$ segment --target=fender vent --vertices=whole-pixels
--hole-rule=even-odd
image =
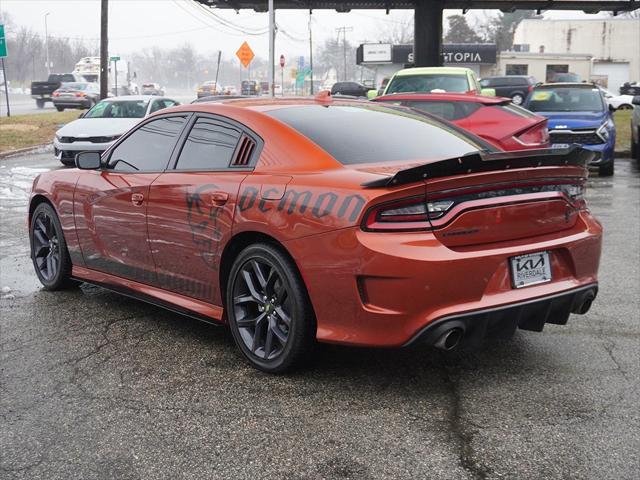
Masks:
[[[245,166],[249,165],[251,158],[256,146],[256,143],[250,137],[245,134],[243,134],[236,150],[236,154],[231,166]]]

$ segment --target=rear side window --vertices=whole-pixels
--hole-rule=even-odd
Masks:
[[[347,165],[353,164],[408,160],[419,160],[448,158],[476,151],[484,147],[473,138],[433,118],[401,107],[373,106],[330,106],[311,105],[277,109],[266,113],[293,128],[311,140],[341,163]]]
[[[177,139],[185,123],[185,116],[176,116],[157,119],[147,123],[137,129],[115,148],[110,157],[109,164],[114,171],[137,172],[153,172],[165,170],[170,158]]]
[[[402,103],[406,106],[420,110],[450,121],[458,120],[468,117],[482,107],[481,104],[473,102],[456,102],[434,101],[407,101]]]
[[[238,129],[210,119],[200,118],[194,124],[187,138],[180,154],[176,168],[182,170],[214,170],[228,168],[241,133]]]

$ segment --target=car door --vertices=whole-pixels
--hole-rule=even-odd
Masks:
[[[224,246],[230,237],[240,184],[252,168],[262,141],[239,124],[207,114],[197,114],[192,119],[173,167],[154,180],[150,188],[148,218],[149,239],[157,271],[159,286],[170,291],[218,305],[222,304],[218,283],[220,259]]]
[[[79,241],[85,264],[89,268],[147,284],[156,284],[155,268],[148,242],[146,217],[149,197],[149,186],[168,165],[180,134],[186,123],[187,115],[176,115],[150,119],[130,133],[104,156],[102,170],[86,171],[77,185],[74,197],[74,214]]]

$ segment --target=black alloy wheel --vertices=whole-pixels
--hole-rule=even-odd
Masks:
[[[234,263],[229,278],[227,290],[227,308],[230,326],[236,343],[244,355],[252,365],[264,371],[274,373],[284,371],[300,361],[303,356],[310,351],[315,339],[315,323],[304,285],[296,268],[292,261],[278,249],[268,244],[257,244],[244,249]]]
[[[31,256],[37,276],[46,290],[57,290],[74,284],[70,279],[71,269],[71,263],[60,223],[54,210],[48,203],[42,203],[35,210],[32,216],[30,232]]]

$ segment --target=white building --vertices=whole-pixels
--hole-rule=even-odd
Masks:
[[[563,55],[567,58],[567,63],[553,63],[556,67],[555,71],[561,71],[566,64],[571,72],[569,61],[573,58],[575,62],[579,56],[591,58],[587,76],[583,65],[579,66],[583,79],[597,81],[615,91],[626,81],[640,81],[640,19],[610,18],[595,18],[575,20],[547,20],[533,19],[523,20],[517,27],[514,38],[514,50],[519,50],[521,54],[529,53],[545,54],[534,56],[538,63],[543,56],[550,56],[549,62],[561,62]],[[500,71],[505,72],[506,57],[512,52],[501,52]],[[543,81],[547,79],[531,72],[539,80]],[[537,66],[538,74],[542,70]],[[550,71],[545,68],[545,74]]]

